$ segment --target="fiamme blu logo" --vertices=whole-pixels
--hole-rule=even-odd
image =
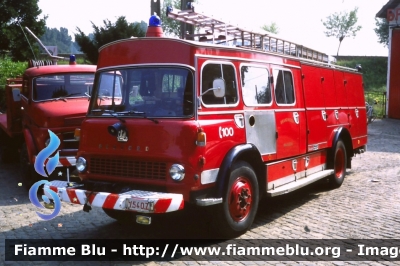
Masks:
[[[50,138],[50,141],[47,147],[40,151],[35,160],[34,167],[36,172],[44,177],[48,178],[58,165],[59,161],[59,151],[52,157],[50,157],[58,148],[60,144],[60,139],[50,130],[48,130]],[[54,205],[53,213],[49,214],[45,214],[38,212],[36,212],[39,217],[44,220],[50,220],[56,217],[59,213],[61,209],[61,202],[56,192],[52,191],[53,190],[47,188],[43,188],[46,193],[50,195]],[[38,198],[37,193],[41,185],[50,184],[50,182],[46,180],[40,180],[32,185],[29,191],[29,198],[32,204],[39,208],[44,209],[45,207],[40,203]],[[50,199],[46,195],[42,195],[42,198],[45,203],[50,204]]]

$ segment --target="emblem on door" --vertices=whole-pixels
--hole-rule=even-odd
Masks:
[[[293,112],[293,118],[296,124],[299,124],[299,116],[298,112]]]

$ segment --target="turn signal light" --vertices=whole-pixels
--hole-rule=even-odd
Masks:
[[[196,145],[202,147],[204,147],[206,144],[206,134],[203,130],[203,129],[200,128],[197,133]]]
[[[76,128],[74,132],[74,136],[75,140],[80,141],[80,135],[81,131],[80,133],[81,130],[78,128]]]

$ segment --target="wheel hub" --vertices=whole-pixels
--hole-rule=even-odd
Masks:
[[[335,165],[335,175],[337,178],[341,178],[345,170],[344,153],[342,149],[339,149],[337,152],[336,156]]]
[[[240,178],[235,181],[235,183],[231,186],[229,207],[231,216],[236,222],[243,220],[249,213],[251,208],[252,198],[252,192],[250,184],[245,178]]]

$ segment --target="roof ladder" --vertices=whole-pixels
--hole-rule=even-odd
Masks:
[[[180,10],[167,7],[167,17],[175,20],[194,25],[197,29],[199,33],[188,35],[190,34],[185,34],[185,38],[198,38],[194,40],[202,42],[210,42],[216,44],[222,44],[250,49],[270,52],[297,57],[321,62],[328,63],[329,61],[328,55],[289,41],[280,38],[272,34],[266,32],[262,33],[246,30],[213,18],[203,14],[195,12],[194,7],[187,10]]]

